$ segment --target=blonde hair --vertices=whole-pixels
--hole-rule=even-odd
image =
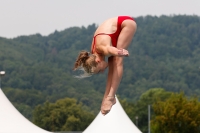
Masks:
[[[76,69],[81,70],[83,70],[85,73],[84,74],[79,76],[75,76],[75,77],[82,78],[91,76],[93,73],[93,68],[97,66],[97,62],[95,60],[96,56],[92,54],[88,53],[90,52],[85,51],[81,51],[79,54],[79,55],[74,65],[73,71],[74,70],[78,70]]]

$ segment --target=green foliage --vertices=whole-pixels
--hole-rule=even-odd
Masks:
[[[156,116],[155,117],[152,121],[151,123],[152,127],[152,131],[155,133],[190,133],[188,132],[199,133],[200,131],[200,113],[199,115],[200,107],[200,103],[197,98],[193,97],[194,98],[189,99],[182,93],[180,94],[174,94],[169,98],[165,101],[157,100],[153,105],[153,109]]]
[[[54,103],[45,102],[44,105],[40,105],[36,107],[34,111],[33,122],[40,127],[49,131],[83,131],[91,122],[94,118],[94,115],[85,110],[83,110],[83,105],[79,103],[78,105],[77,100],[68,98],[64,98],[66,99],[61,99],[57,101]]]
[[[99,113],[102,98],[105,88],[107,74],[99,75],[95,75],[89,78],[79,80],[73,77],[77,73],[72,70],[73,66],[78,54],[82,50],[90,50],[93,34],[97,26],[93,24],[86,27],[74,27],[68,28],[62,31],[56,31],[46,37],[39,34],[28,36],[21,36],[12,39],[0,38],[0,70],[6,71],[6,76],[3,78],[2,87],[7,96],[22,113],[31,120],[31,110],[37,105],[47,101],[54,102],[65,97],[74,98],[81,102],[91,110],[95,114]],[[126,106],[135,106],[134,113],[130,113],[132,121],[135,121],[135,115],[139,116],[139,127],[146,129],[146,118],[145,114],[147,110],[146,105],[152,102],[146,102],[139,97],[145,92],[151,88],[163,88],[167,91],[178,92],[183,91],[186,95],[190,96],[194,94],[200,95],[200,71],[199,67],[200,61],[200,16],[194,16],[179,15],[171,16],[163,16],[158,17],[156,16],[147,16],[135,18],[138,26],[137,31],[128,49],[130,54],[129,58],[125,58],[124,63],[124,74],[118,90],[118,94],[120,98],[125,99],[129,102]],[[126,108],[127,112],[131,112],[132,109]],[[12,88],[8,92],[7,88]]]
[[[4,92],[9,99],[13,104],[19,111],[21,113],[27,118],[30,120],[32,119],[32,114],[34,107],[45,102],[46,100],[44,96],[45,95],[40,92],[36,90],[31,89],[29,90],[25,90],[9,88],[5,88],[4,91]]]
[[[135,124],[136,125],[138,125],[138,127],[143,133],[147,133],[148,131],[148,105],[152,105],[154,103],[159,99],[161,100],[165,100],[165,99],[169,98],[172,93],[173,92],[168,92],[161,88],[153,88],[143,93],[140,97],[138,101],[134,104],[130,102],[125,101],[127,100],[122,100],[121,103],[126,112],[130,118]],[[136,117],[138,117],[138,121],[136,124]],[[155,114],[151,113],[152,116],[155,116],[153,115]]]

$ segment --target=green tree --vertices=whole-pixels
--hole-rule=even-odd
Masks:
[[[135,124],[136,125],[138,125],[138,127],[143,133],[147,133],[148,131],[148,105],[152,105],[158,99],[164,100],[168,98],[172,93],[173,92],[168,92],[166,91],[162,88],[152,88],[141,95],[139,100],[135,104],[127,102],[125,101],[127,100],[122,100],[121,102],[123,107],[130,118]],[[136,121],[136,116],[138,119],[137,124]]]
[[[66,99],[61,99],[53,103],[46,102],[44,105],[40,105],[35,108],[33,118],[33,122],[40,127],[49,131],[83,131],[91,122],[94,118],[94,115],[91,113],[82,109],[84,108],[82,104],[77,104],[77,100],[68,98],[64,98]]]
[[[139,126],[139,127],[143,133],[147,133],[148,131],[148,105],[152,105],[157,99],[164,99],[168,98],[171,94],[173,92],[168,92],[166,91],[162,88],[155,88],[151,89],[142,94],[139,100],[136,105],[137,106],[136,111],[137,116],[139,117],[139,122],[138,120]],[[153,113],[152,114],[153,116]]]
[[[78,53],[81,50],[90,50],[90,47],[94,32],[98,25],[93,24],[86,27],[71,27],[61,31],[56,31],[46,37],[38,34],[27,36],[20,36],[12,39],[8,39],[0,37],[0,70],[6,71],[6,75],[3,79],[2,86],[5,87],[22,90],[22,92],[10,93],[8,97],[14,101],[14,105],[18,105],[21,111],[24,115],[29,114],[29,116],[32,109],[32,105],[37,105],[42,103],[47,100],[52,102],[65,97],[76,98],[80,102],[89,107],[94,113],[98,113],[105,88],[106,74],[102,75],[96,75],[92,77],[80,80],[73,78],[74,72],[72,69]],[[135,18],[138,25],[138,28],[132,42],[128,48],[131,57],[124,59],[124,72],[122,81],[118,90],[118,94],[129,101],[136,102],[144,92],[151,88],[165,88],[166,91],[178,92],[183,91],[187,95],[200,94],[199,88],[200,84],[200,71],[199,67],[200,61],[200,29],[199,16],[191,15],[189,16],[183,15],[163,16],[158,17],[154,16],[144,16]],[[35,98],[28,98],[32,92],[25,90],[36,90],[42,94],[33,93]],[[40,95],[38,99],[36,95]],[[146,125],[145,120],[143,125]],[[24,92],[27,92],[27,96]],[[29,105],[31,108],[27,108]]]
[[[158,100],[158,101],[153,104],[153,109],[155,114],[155,118],[151,121],[152,129],[153,132],[156,133],[200,133],[200,104],[197,98],[193,97],[189,99],[182,93],[178,94],[175,94],[171,95],[171,97],[165,101]]]

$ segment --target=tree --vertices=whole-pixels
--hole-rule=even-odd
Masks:
[[[151,105],[156,102],[157,99],[161,99],[163,100],[168,98],[172,93],[173,92],[168,92],[166,91],[162,88],[154,88],[152,89],[151,89],[142,94],[139,100],[136,105],[137,106],[136,111],[137,116],[139,117],[138,122],[139,128],[140,128],[142,132],[147,133],[148,131],[148,105]]]
[[[132,121],[135,122],[137,121],[138,122],[134,124],[137,125],[138,125],[138,127],[143,133],[147,133],[148,131],[148,105],[152,105],[157,99],[161,99],[164,100],[168,98],[172,93],[173,92],[168,92],[166,91],[162,88],[152,88],[141,95],[139,100],[138,100],[136,104],[130,103],[125,100],[122,100],[121,103],[126,112]],[[139,120],[136,120],[137,119]]]
[[[152,129],[153,132],[156,133],[190,133],[188,132],[195,133],[200,133],[200,103],[199,103],[197,98],[193,97],[189,99],[182,93],[178,94],[174,94],[170,96],[170,98],[165,101],[158,100],[158,101],[153,104],[153,109],[155,114],[155,118],[151,121]]]
[[[96,115],[99,111],[101,102],[105,88],[105,84],[106,74],[102,75],[96,75],[92,77],[80,80],[72,77],[77,74],[72,70],[75,59],[76,60],[78,52],[82,50],[90,50],[90,45],[92,41],[93,35],[98,25],[93,24],[86,27],[71,27],[61,31],[57,31],[47,36],[42,36],[38,34],[27,36],[20,36],[12,39],[8,39],[0,37],[0,70],[6,71],[6,75],[3,80],[2,85],[3,87],[10,87],[14,89],[19,89],[25,92],[28,90],[37,90],[40,98],[36,100],[29,98],[30,91],[27,96],[25,93],[17,93],[18,97],[11,95],[10,96],[19,107],[23,115],[30,114],[27,107],[20,105],[23,104],[28,104],[28,106],[37,105],[42,103],[47,100],[54,102],[59,99],[66,97],[75,98],[80,102],[89,107]],[[183,91],[187,95],[195,94],[199,95],[200,77],[200,71],[199,67],[200,61],[200,29],[199,16],[174,15],[170,16],[163,16],[158,17],[154,16],[144,16],[135,18],[138,25],[138,28],[132,42],[128,48],[131,57],[124,59],[124,71],[123,78],[118,90],[118,94],[129,101],[137,101],[141,95],[150,88],[164,88],[168,91],[178,92]],[[145,110],[140,111],[146,113],[146,104],[141,104]],[[146,122],[144,118],[144,124],[139,121],[139,126],[146,125]],[[20,95],[26,100],[20,100]],[[135,121],[135,115],[132,119]],[[35,92],[34,97],[36,97]]]
[[[85,129],[91,122],[94,118],[94,115],[91,113],[84,110],[82,104],[77,104],[77,100],[68,98],[67,98],[56,101],[55,103],[51,103],[47,102],[42,106],[42,105],[37,106],[34,111],[33,120],[34,123],[40,127],[49,131],[81,131]]]

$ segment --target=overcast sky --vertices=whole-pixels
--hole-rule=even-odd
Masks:
[[[29,35],[39,33],[46,36],[52,33],[56,30],[61,31],[67,28],[75,26],[87,26],[94,23],[99,24],[108,18],[120,15],[129,15],[134,17],[150,15],[154,16],[167,15],[196,15],[200,16],[200,0],[0,0],[0,37],[13,38],[22,35]]]

